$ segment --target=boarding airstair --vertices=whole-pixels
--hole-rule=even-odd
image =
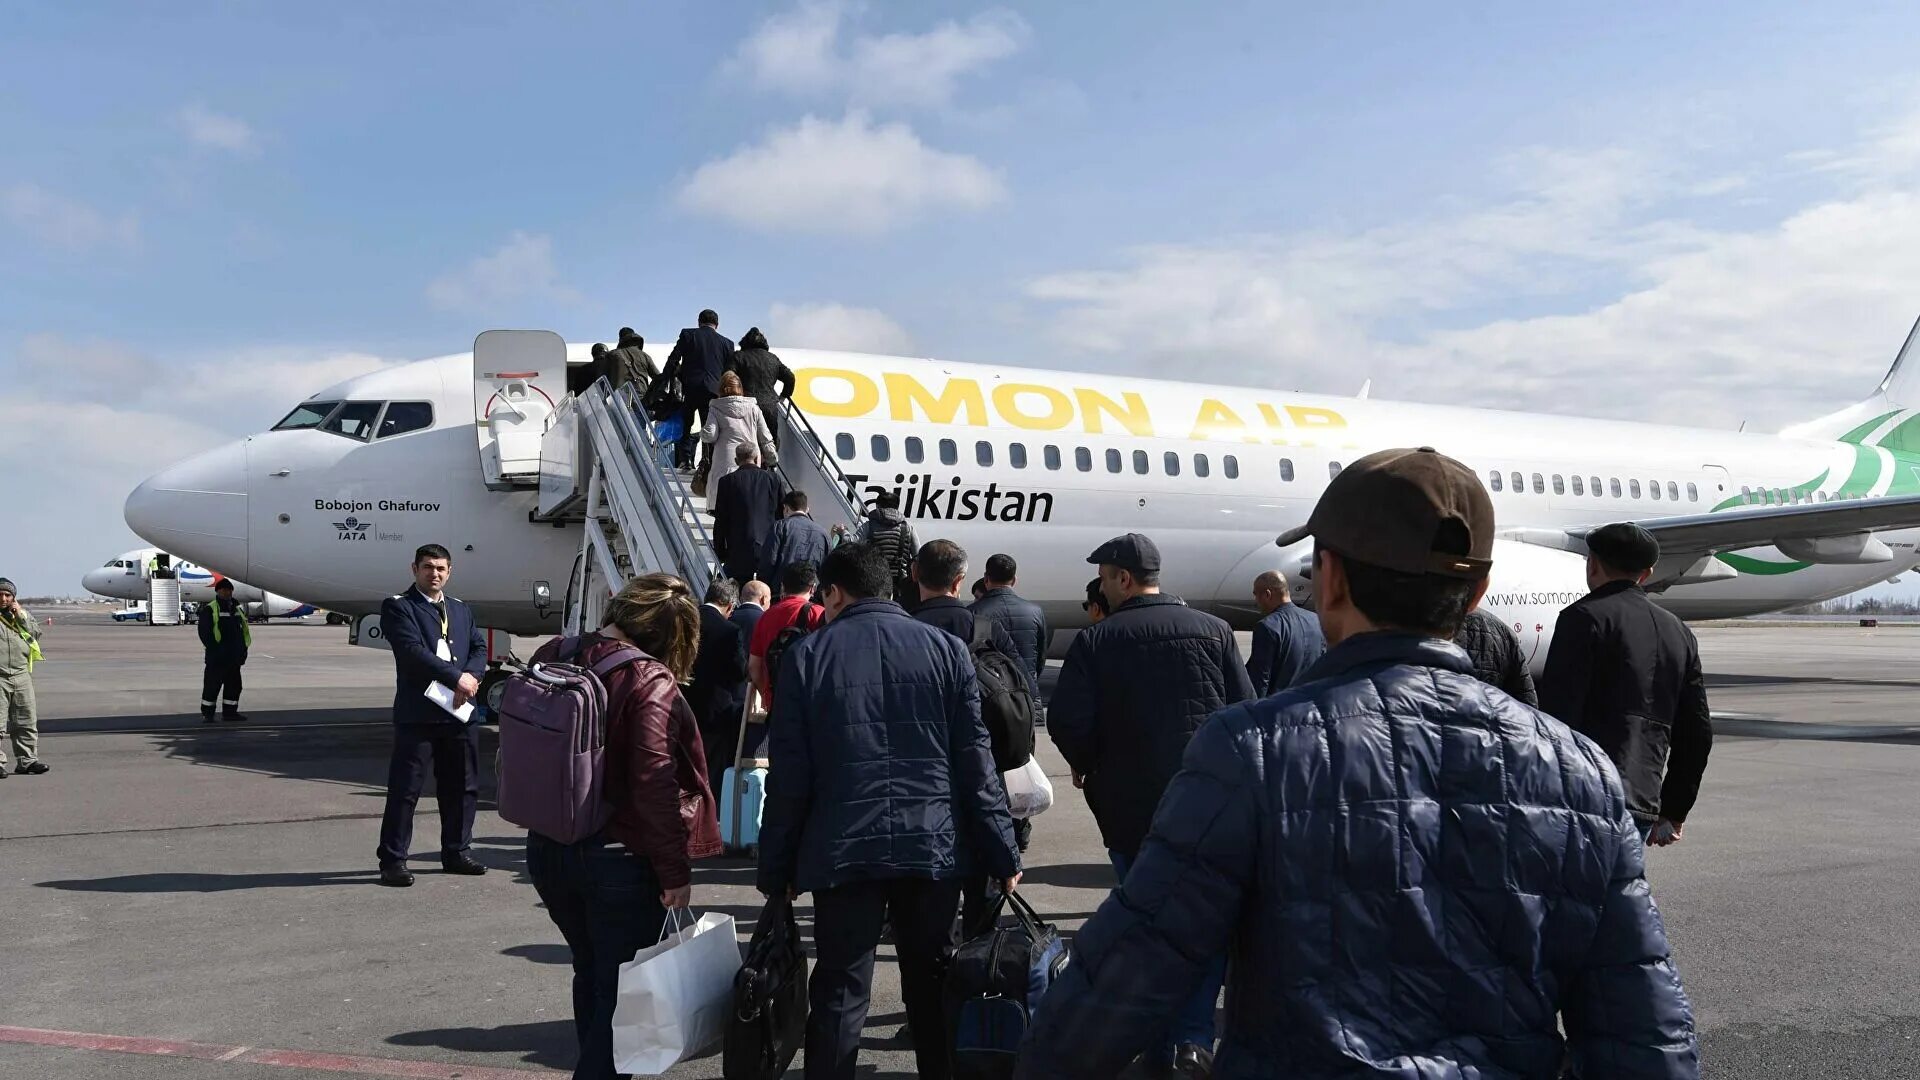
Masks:
[[[583,535],[563,601],[563,633],[573,634],[598,625],[605,601],[634,575],[662,570],[683,578],[700,598],[721,567],[714,551],[705,499],[693,493],[691,475],[672,466],[672,446],[658,438],[633,385],[614,390],[603,378],[574,396],[565,394],[565,344],[558,336],[544,331],[488,331],[475,342],[475,397],[488,485],[497,489],[538,486],[538,500],[529,518],[536,523],[580,523]],[[811,516],[830,532],[854,533],[865,518],[855,489],[805,417],[790,401],[778,412],[780,454],[775,471],[787,487],[808,494]],[[525,437],[538,430],[537,455]],[[499,425],[490,418],[506,409]]]
[[[151,625],[180,625],[183,620],[181,581],[170,571],[158,571],[148,578],[148,620]]]

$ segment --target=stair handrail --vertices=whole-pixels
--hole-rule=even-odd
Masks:
[[[839,504],[838,508],[849,521],[859,523],[865,520],[864,501],[859,498],[857,488],[834,457],[827,451],[824,443],[803,412],[787,397],[779,401],[780,415],[786,419],[792,433],[809,453],[816,467],[831,480]],[[785,472],[781,469],[782,481],[788,481]]]
[[[664,467],[658,458],[661,445],[650,424],[636,418],[641,414],[634,383],[615,390],[603,376],[593,388],[599,400],[605,404],[630,460],[634,462],[636,474],[642,477],[657,521],[680,565],[675,568],[686,580],[697,598],[703,598],[715,570],[715,562],[702,552],[713,552],[713,541],[703,519],[704,510],[678,472]]]

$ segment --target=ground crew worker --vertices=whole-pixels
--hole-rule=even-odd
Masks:
[[[201,711],[205,723],[214,723],[216,699],[223,704],[222,719],[228,722],[242,722],[248,718],[237,711],[242,687],[241,668],[245,664],[251,643],[251,632],[243,607],[234,600],[234,584],[223,577],[214,584],[215,598],[200,608],[197,621],[198,634],[206,650]]]
[[[12,747],[12,770],[23,775],[40,775],[50,771],[48,766],[37,758],[37,716],[32,678],[33,665],[42,658],[38,629],[32,616],[18,603],[16,589],[11,579],[0,578],[0,703],[5,706],[7,735]],[[0,753],[0,776],[8,775],[5,755]]]

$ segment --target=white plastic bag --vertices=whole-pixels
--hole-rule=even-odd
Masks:
[[[733,1005],[733,981],[742,961],[733,917],[709,912],[688,925],[685,912],[671,912],[661,942],[642,951],[621,967],[617,1001],[612,1024],[613,1059],[619,1073],[653,1076],[716,1045],[723,1036]]]
[[[1003,773],[1011,815],[1017,819],[1027,819],[1038,815],[1052,806],[1054,799],[1053,787],[1036,757],[1030,757],[1023,767]]]

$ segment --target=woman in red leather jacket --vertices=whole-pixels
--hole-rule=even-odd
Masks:
[[[575,1080],[604,1080],[618,1076],[612,1061],[611,1029],[620,965],[659,939],[667,908],[687,908],[691,901],[691,860],[718,855],[721,845],[704,752],[695,719],[677,684],[690,673],[698,648],[699,610],[686,582],[658,572],[633,579],[608,604],[603,628],[585,636],[569,663],[590,667],[629,642],[647,655],[607,674],[608,706],[606,785],[616,813],[597,835],[568,846],[529,832],[528,869],[537,891],[572,952],[575,1025],[580,1048]],[[556,638],[534,655],[535,662],[559,660],[563,644]]]

